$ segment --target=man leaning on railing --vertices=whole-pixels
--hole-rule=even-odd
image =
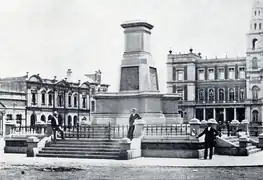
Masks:
[[[55,111],[53,114],[52,118],[51,119],[51,124],[53,132],[54,137],[52,138],[54,138],[53,141],[56,142],[56,138],[57,132],[58,130],[61,136],[61,139],[65,139],[64,136],[64,132],[62,128],[59,124],[58,117],[58,113]]]
[[[135,127],[134,123],[136,119],[141,119],[140,115],[137,113],[137,110],[138,109],[134,108],[130,111],[132,111],[130,116],[129,119],[129,126],[128,133],[128,137],[131,141],[133,139],[133,135]]]

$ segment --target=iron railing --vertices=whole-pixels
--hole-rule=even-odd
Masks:
[[[19,134],[27,135],[32,134],[45,134],[47,129],[46,126],[41,127],[37,126],[13,126],[12,128],[11,126],[10,134],[14,134],[12,135]]]
[[[145,128],[145,135],[148,136],[177,136],[186,135],[190,135],[190,125],[188,124],[173,124],[169,125],[146,125]]]

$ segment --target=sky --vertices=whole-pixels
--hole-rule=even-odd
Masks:
[[[203,57],[226,57],[244,57],[246,50],[246,33],[248,33],[251,16],[251,12],[253,0],[7,0],[0,0],[0,56],[1,66],[0,77],[24,76],[28,71],[30,75],[39,73],[41,77],[48,78],[55,76],[64,77],[68,68],[72,69],[73,78],[79,79],[85,74],[89,74],[99,69],[102,71],[102,82],[111,85],[109,91],[118,91],[119,69],[124,49],[124,39],[123,30],[119,25],[125,21],[134,20],[142,20],[146,21],[154,26],[151,37],[151,52],[157,67],[161,92],[166,92],[166,64],[168,52],[171,46],[173,53],[188,52],[189,48],[193,48],[196,53],[201,52]]]

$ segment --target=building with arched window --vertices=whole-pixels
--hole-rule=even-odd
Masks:
[[[209,58],[205,57],[200,53],[195,51],[191,48],[188,53],[180,53],[174,54],[170,49],[167,60],[167,69],[168,73],[167,80],[167,93],[176,93],[178,90],[183,89],[182,96],[183,101],[178,108],[183,112],[187,113],[189,120],[192,118],[197,118],[201,120],[213,118],[219,121],[231,121],[234,119],[241,121],[245,119],[249,120],[252,123],[258,123],[262,124],[263,120],[263,107],[262,103],[263,97],[263,77],[262,73],[263,67],[262,59],[263,49],[263,30],[262,25],[263,21],[262,16],[263,3],[258,1],[254,5],[253,3],[250,25],[250,29],[246,36],[247,38],[247,49],[244,53],[244,57],[237,57],[233,58],[229,57],[217,58],[219,57]]]
[[[95,101],[92,96],[97,92],[107,92],[109,85],[101,83],[101,71],[96,71],[93,77],[90,75],[84,75],[82,81],[78,80],[73,80],[70,68],[67,72],[66,77],[60,80],[55,77],[52,79],[46,79],[37,74],[29,76],[16,77],[0,79],[0,135],[4,130],[4,123],[7,121],[14,121],[19,124],[23,125],[34,126],[37,121],[47,122],[55,110],[59,113],[60,124],[73,125],[74,121],[80,121],[84,119],[92,121],[92,113],[96,110],[95,105]]]

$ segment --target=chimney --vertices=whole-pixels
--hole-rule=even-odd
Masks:
[[[67,72],[67,80],[70,81],[71,81],[72,72],[71,69],[68,69]]]

